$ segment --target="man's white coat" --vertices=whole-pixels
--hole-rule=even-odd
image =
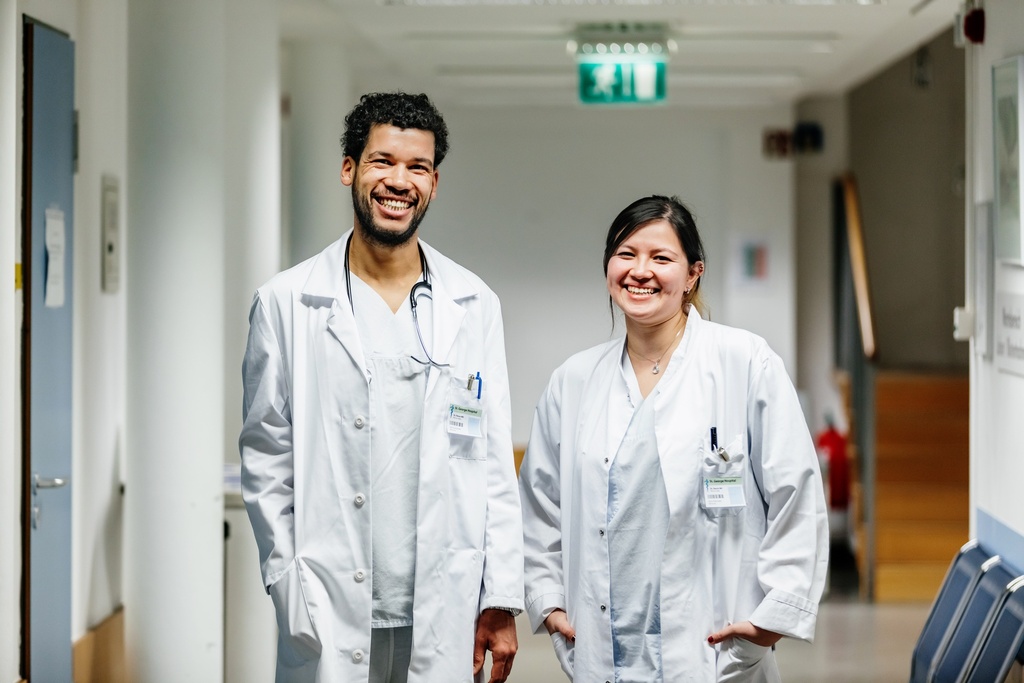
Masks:
[[[756,626],[808,641],[813,637],[817,606],[824,585],[828,547],[827,516],[817,458],[795,392],[779,357],[756,335],[705,321],[691,308],[684,336],[655,392],[655,433],[671,512],[661,573],[661,646],[665,682],[776,681],[779,675],[771,651],[735,637],[718,648],[709,647],[705,638],[729,623],[751,620]],[[577,637],[559,657],[572,658],[576,682],[591,683],[614,680],[607,542],[603,530],[607,520],[608,474],[630,418],[614,408],[630,403],[620,394],[628,390],[621,373],[622,338],[577,354],[556,370],[538,405],[528,449],[520,472],[525,534],[527,607],[534,629],[540,630],[546,613],[555,607],[566,610]],[[706,475],[743,476],[746,505],[738,514],[719,516],[702,508],[699,491]],[[711,449],[711,427],[730,456],[727,464]]]
[[[244,362],[244,424],[240,439],[243,468],[243,495],[258,543],[264,581],[276,607],[280,629],[277,681],[355,683],[368,680],[371,608],[370,393],[377,390],[363,354],[345,288],[344,261],[348,233],[322,253],[276,276],[256,293],[250,315],[250,334]],[[430,350],[435,361],[451,366],[430,369],[421,423],[413,640],[409,683],[470,682],[476,619],[483,608],[523,606],[521,516],[513,462],[503,330],[498,299],[479,278],[421,242],[433,281],[433,331]],[[445,426],[451,404],[483,409],[484,437],[449,435]],[[479,372],[483,383],[477,400],[477,386],[467,389],[467,378]]]

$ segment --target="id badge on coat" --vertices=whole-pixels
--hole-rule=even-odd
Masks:
[[[746,506],[745,497],[746,456],[742,449],[743,439],[737,436],[727,447],[721,448],[712,439],[711,448],[705,448],[702,466],[701,497],[701,506],[710,517],[719,517],[739,514]]]
[[[451,403],[448,410],[447,425],[448,434],[453,434],[478,438],[482,436],[482,425],[483,409],[471,407]]]

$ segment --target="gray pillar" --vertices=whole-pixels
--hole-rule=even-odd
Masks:
[[[291,45],[289,52],[289,87],[291,107],[290,134],[290,232],[287,258],[291,265],[317,253],[351,227],[352,215],[349,189],[340,184],[342,155],[339,143],[344,123],[344,117],[354,104],[346,59],[341,45],[323,42],[304,42]]]
[[[221,681],[223,668],[223,422],[225,247],[225,0],[134,0],[129,7],[129,96],[127,205],[127,394],[125,532],[125,606],[128,679],[148,682]]]

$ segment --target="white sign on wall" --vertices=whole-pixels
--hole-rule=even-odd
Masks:
[[[1024,376],[1024,324],[1024,295],[998,291],[995,298],[995,309],[993,313],[995,357],[996,368],[1002,371]]]

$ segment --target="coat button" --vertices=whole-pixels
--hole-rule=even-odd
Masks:
[[[357,508],[361,508],[365,503],[365,495],[362,493],[356,493],[353,500],[354,504]]]
[[[352,652],[351,656],[353,663],[361,663],[364,658],[364,653],[361,649],[357,649]]]
[[[609,463],[609,458],[605,457],[607,458],[604,458],[604,463],[607,464]]]
[[[358,429],[362,429],[365,425],[365,420],[363,416],[357,416],[354,421],[354,426]]]
[[[606,536],[605,535],[605,531],[604,529],[600,529],[599,531],[599,535],[602,537]]]
[[[354,572],[353,577],[356,582],[360,583],[364,581],[366,576],[364,570],[359,569]]]
[[[604,612],[607,610],[607,606],[603,604],[600,605],[600,609],[603,613]]]

